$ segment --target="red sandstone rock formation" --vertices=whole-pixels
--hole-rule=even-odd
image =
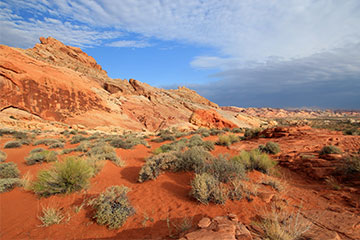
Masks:
[[[174,90],[166,90],[152,87],[145,83],[132,79],[128,80],[112,79],[108,77],[106,72],[96,63],[95,59],[85,53],[79,48],[67,46],[53,38],[40,38],[40,44],[36,44],[34,48],[23,50],[0,45],[0,86],[1,90],[0,105],[0,112],[10,107],[28,112],[45,120],[53,120],[71,124],[81,124],[89,127],[104,126],[114,126],[127,129],[156,131],[160,129],[174,126],[182,128],[196,128],[200,126],[217,127],[233,127],[237,126],[248,127],[254,126],[252,124],[235,118],[236,114],[223,111],[215,104],[191,90],[184,87]],[[206,114],[205,119],[198,115],[200,110]]]

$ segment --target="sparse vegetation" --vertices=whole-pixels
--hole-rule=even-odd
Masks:
[[[42,209],[42,216],[38,216],[39,219],[42,223],[41,227],[47,227],[54,224],[60,224],[61,222],[64,218],[63,214],[62,214],[60,209],[58,209],[51,207],[47,207]]]
[[[9,141],[5,143],[4,148],[18,148],[22,146],[22,144],[20,140],[15,140],[17,141]]]
[[[12,189],[19,185],[20,185],[20,179],[18,178],[0,178],[0,193],[11,190]]]
[[[39,145],[43,145],[50,146],[54,144],[57,144],[64,143],[60,140],[56,139],[52,139],[48,138],[50,139],[41,139],[37,140],[32,144],[35,146]]]
[[[12,162],[7,162],[5,163],[0,163],[0,177],[1,179],[10,178],[18,178],[20,174],[19,170],[18,169],[16,164]]]
[[[56,194],[65,194],[80,190],[88,187],[90,182],[90,178],[94,175],[94,171],[90,165],[86,161],[86,160],[75,157],[67,157],[64,162],[59,162],[55,163],[51,169],[47,170],[43,170],[38,173],[37,180],[34,182],[33,187],[34,192],[39,195],[45,197]]]
[[[343,152],[337,147],[332,145],[327,145],[329,146],[325,146],[321,149],[320,154],[320,155],[333,154],[339,154]]]
[[[336,190],[340,190],[342,188],[338,180],[333,176],[327,176],[325,179],[325,183],[327,183],[332,189]]]
[[[88,140],[86,139],[88,138],[83,136],[83,135],[77,134],[79,135],[75,135],[71,138],[70,143],[73,144],[80,143],[82,141]]]
[[[259,136],[259,135],[262,130],[263,129],[258,128],[254,128],[252,129],[246,129],[244,134],[244,138],[247,139],[251,139]]]
[[[204,204],[209,204],[207,203],[212,202],[218,204],[223,204],[226,202],[227,198],[227,194],[225,190],[221,185],[219,181],[213,176],[207,173],[202,173],[200,174],[196,174],[194,179],[191,183],[192,191],[191,189],[190,195],[196,199],[200,202]]]
[[[263,230],[265,239],[274,240],[290,240],[301,239],[299,238],[312,227],[312,223],[306,219],[300,214],[299,209],[296,213],[291,211],[290,213],[283,209],[279,209],[273,206],[270,212],[266,213],[266,215],[262,221],[255,224]]]
[[[26,159],[26,164],[29,165],[33,165],[37,163],[48,162],[53,162],[57,160],[57,153],[53,151],[46,150],[42,150],[42,151],[30,153],[30,154]]]
[[[238,162],[244,165],[245,169],[250,170],[256,170],[260,171],[264,173],[269,173],[270,169],[274,167],[277,163],[271,159],[267,154],[261,152],[257,149],[254,149],[249,152],[245,151],[243,151],[238,155],[234,157],[233,156],[233,160]]]
[[[219,136],[218,141],[216,143],[217,145],[226,146],[228,147],[234,143],[239,141],[239,137],[235,135],[231,134],[229,135],[223,135]]]
[[[157,134],[158,138],[153,139],[150,141],[156,142],[173,141],[177,140],[176,139],[176,138],[173,133],[169,130],[162,130]]]
[[[245,170],[243,164],[237,161],[232,160],[232,159],[229,160],[224,156],[221,155],[216,158],[213,158],[207,166],[205,171],[213,176],[218,180],[225,183],[231,180],[231,179],[240,178],[244,178],[245,176]]]
[[[57,142],[56,142],[50,145],[49,148],[49,149],[60,148],[64,148],[65,144],[65,143],[59,141]]]
[[[120,227],[124,224],[128,217],[132,216],[135,212],[134,208],[131,205],[127,196],[127,193],[131,190],[124,186],[110,186],[102,193],[96,198],[89,201],[90,206],[94,207],[95,211],[95,215],[93,217],[99,225],[105,225],[111,229],[116,229]]]
[[[99,142],[87,152],[87,155],[93,157],[97,158],[99,160],[109,160],[113,162],[118,166],[124,166],[125,164],[117,155],[114,149],[114,148],[103,142]]]
[[[344,158],[342,163],[338,170],[339,173],[346,176],[348,175],[355,174],[360,174],[360,155],[358,154],[352,156],[348,156]]]
[[[270,154],[276,154],[280,152],[280,148],[278,143],[272,142],[267,142],[265,146],[263,145],[259,145],[258,149],[262,152]]]
[[[270,186],[277,191],[280,192],[284,189],[284,186],[282,182],[275,178],[271,178],[267,177],[263,179],[262,179],[261,183],[264,185],[266,185]]]
[[[7,156],[7,154],[5,152],[1,151],[0,152],[0,162],[4,162],[6,160]]]

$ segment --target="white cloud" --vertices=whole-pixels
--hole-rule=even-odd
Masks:
[[[107,46],[114,47],[127,47],[138,48],[142,48],[151,46],[151,44],[147,42],[142,41],[124,40],[120,40],[122,41],[117,41],[107,44]]]

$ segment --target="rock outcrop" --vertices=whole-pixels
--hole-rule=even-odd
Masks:
[[[41,43],[36,44],[34,48],[23,50],[0,45],[0,86],[1,90],[0,105],[0,111],[9,108],[15,108],[37,116],[45,120],[59,121],[69,124],[81,124],[89,127],[104,126],[114,126],[126,129],[156,131],[163,128],[172,127],[192,129],[202,126],[207,119],[200,121],[194,121],[194,112],[202,111],[211,112],[210,127],[231,127],[235,126],[252,127],[252,123],[236,119],[235,114],[222,111],[217,104],[211,102],[190,89],[183,87],[173,90],[158,89],[142,82],[132,79],[128,80],[114,79],[109,78],[105,70],[90,56],[85,53],[79,48],[67,46],[53,38],[40,38]]]

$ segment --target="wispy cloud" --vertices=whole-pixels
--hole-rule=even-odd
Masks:
[[[119,41],[117,41],[107,44],[107,46],[114,47],[125,47],[138,48],[142,48],[151,46],[151,44],[147,42],[143,41],[124,40],[123,40]]]

